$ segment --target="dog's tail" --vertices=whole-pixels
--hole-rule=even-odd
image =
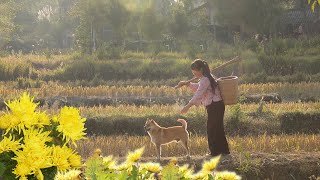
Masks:
[[[183,119],[178,119],[177,121],[181,123],[183,128],[187,130],[187,122]]]

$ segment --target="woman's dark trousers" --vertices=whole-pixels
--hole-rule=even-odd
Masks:
[[[230,154],[227,140],[226,139],[224,128],[223,120],[224,118],[225,106],[222,100],[218,102],[212,102],[210,105],[206,106],[207,114],[208,114],[207,127],[207,133],[209,149],[212,156],[215,156],[221,154]]]

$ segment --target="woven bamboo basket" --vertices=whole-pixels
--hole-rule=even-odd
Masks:
[[[219,90],[220,88],[221,95],[225,105],[229,105],[236,104],[238,100],[238,77],[236,76],[228,76],[226,77],[222,77],[218,79],[217,79]]]

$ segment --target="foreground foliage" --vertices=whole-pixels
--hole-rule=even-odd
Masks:
[[[33,179],[53,179],[57,172],[62,172],[81,167],[81,156],[71,148],[72,145],[77,146],[75,141],[83,139],[86,133],[84,133],[84,125],[85,119],[81,117],[78,110],[72,107],[63,107],[58,115],[51,116],[45,112],[36,111],[37,104],[33,102],[33,98],[30,98],[28,94],[24,93],[19,99],[5,103],[9,109],[4,115],[0,117],[0,128],[4,130],[2,135],[2,139],[0,143],[0,175],[5,179],[14,179],[19,178],[20,180]]]
[[[193,179],[205,180],[209,179],[224,180],[238,180],[242,178],[235,173],[227,171],[223,171],[221,172],[215,171],[220,159],[220,156],[215,157],[208,161],[204,162],[200,171],[195,173],[192,168],[187,165],[179,166],[176,159],[172,159],[168,164],[163,167],[158,163],[148,162],[144,163],[140,163],[139,160],[143,154],[144,148],[140,148],[133,152],[129,152],[125,161],[119,164],[116,159],[112,156],[103,157],[99,149],[96,150],[94,155],[89,158],[86,162],[85,176],[89,179],[130,179],[134,180],[155,179],[178,179],[182,180]]]

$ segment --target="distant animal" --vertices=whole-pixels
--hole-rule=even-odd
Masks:
[[[282,101],[281,97],[278,95],[264,95],[263,97],[262,95],[261,101],[263,101],[269,103],[281,103]]]

